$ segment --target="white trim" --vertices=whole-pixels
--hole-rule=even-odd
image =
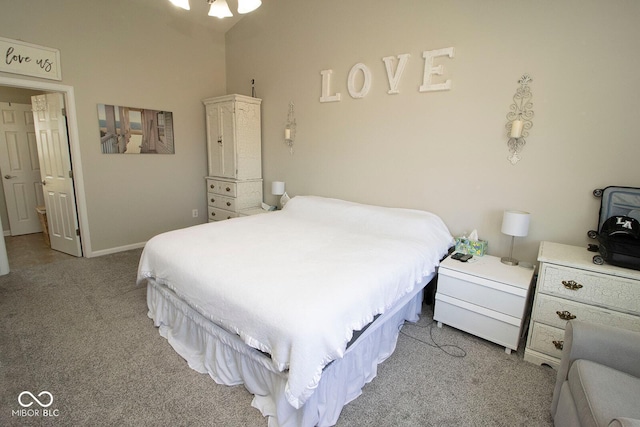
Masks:
[[[101,250],[96,251],[92,252],[91,257],[95,257],[113,254],[130,250],[142,248],[146,245],[146,240],[145,242],[141,242],[133,244],[117,247]]]
[[[81,234],[81,243],[83,250],[83,256],[88,258],[93,256],[89,228],[82,167],[76,111],[74,89],[72,86],[64,85],[58,83],[12,78],[0,76],[0,85],[28,89],[42,90],[56,92],[62,92],[65,96],[65,104],[67,115],[67,124],[69,135],[70,153],[73,166],[74,180],[74,184],[79,225]]]

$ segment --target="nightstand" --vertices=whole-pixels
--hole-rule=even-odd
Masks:
[[[509,266],[502,263],[498,257],[486,255],[482,257],[474,257],[474,262],[462,262],[448,258],[441,263],[438,272],[437,290],[435,299],[434,318],[440,327],[445,324],[493,342],[505,347],[505,353],[510,354],[512,350],[517,350],[520,339],[530,286],[535,269],[516,266]]]

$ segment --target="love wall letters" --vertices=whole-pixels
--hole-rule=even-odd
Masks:
[[[452,84],[448,78],[444,83],[432,83],[432,76],[436,75],[440,76],[444,74],[444,69],[443,65],[434,66],[434,59],[438,57],[454,58],[454,47],[433,50],[423,51],[422,56],[424,60],[424,71],[422,84],[419,88],[419,92],[428,92],[450,90]],[[372,83],[372,72],[365,64],[359,63],[351,68],[347,78],[347,86],[349,94],[354,99],[363,98],[369,93]],[[401,54],[396,57],[392,56],[383,57],[389,87],[388,94],[399,94],[398,87],[408,61],[411,54]],[[331,78],[333,73],[332,69],[321,70],[322,82],[320,101],[321,103],[341,101],[341,93],[331,93]],[[362,75],[362,84],[360,88],[355,87],[359,75]],[[394,70],[394,62],[398,63]]]

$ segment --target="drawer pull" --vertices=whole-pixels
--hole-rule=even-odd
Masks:
[[[570,312],[565,310],[566,311],[556,311],[556,313],[560,319],[565,320],[572,320],[576,318],[577,317]]]
[[[210,199],[212,204],[213,203],[215,202],[215,199],[213,198]]]
[[[561,350],[563,349],[564,340],[554,340],[552,342],[556,349]]]
[[[210,184],[210,188],[213,189],[215,188],[215,185],[214,184]]]
[[[226,191],[229,192],[231,191],[230,187],[226,187]]]
[[[583,287],[584,286],[578,283],[573,280],[568,280],[570,281],[562,281],[563,286],[568,289],[576,291]]]
[[[230,207],[231,205],[231,203],[230,202],[226,202],[226,205]]]
[[[211,215],[214,216],[216,215],[215,212],[212,212]]]

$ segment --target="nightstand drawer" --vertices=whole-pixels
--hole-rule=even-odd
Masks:
[[[564,329],[567,321],[574,319],[599,324],[605,324],[631,330],[640,331],[640,319],[636,316],[618,312],[548,295],[542,294],[538,294],[533,311],[533,317],[536,322],[544,323],[555,327]]]
[[[438,293],[501,313],[518,318],[522,317],[525,306],[526,298],[526,291],[512,286],[508,286],[501,283],[468,275],[454,271],[440,268],[439,272],[437,288]]]
[[[542,269],[538,292],[557,296],[563,298],[635,314],[640,314],[640,283],[636,280],[630,280],[610,275],[564,267],[550,264],[545,264]]]
[[[216,208],[209,206],[208,209],[208,216],[209,220],[219,221],[234,218],[235,218],[239,215],[235,212],[225,210]]]
[[[521,319],[509,316],[444,295],[437,293],[436,298],[434,320],[499,344],[513,350],[517,350],[519,339]]]

